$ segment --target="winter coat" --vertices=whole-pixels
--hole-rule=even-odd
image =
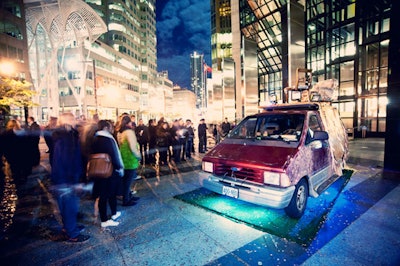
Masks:
[[[55,130],[52,135],[53,146],[52,169],[51,175],[51,179],[54,185],[67,184],[75,184],[79,183],[81,174],[83,170],[82,159],[82,155],[78,132],[74,129],[67,129],[62,127]]]
[[[160,126],[157,130],[157,146],[162,147],[167,147],[171,145],[172,138],[169,130],[161,127]]]
[[[140,125],[135,128],[135,131],[138,143],[143,144],[148,143],[149,141],[149,134],[148,127],[144,125]]]

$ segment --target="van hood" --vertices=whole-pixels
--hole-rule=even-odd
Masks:
[[[261,166],[275,168],[279,168],[283,169],[286,162],[290,158],[296,153],[297,149],[298,148],[277,146],[256,145],[246,144],[247,143],[234,144],[221,143],[213,148],[203,159],[212,161],[216,161],[220,162],[225,160],[228,161],[234,161],[238,163],[248,163]]]

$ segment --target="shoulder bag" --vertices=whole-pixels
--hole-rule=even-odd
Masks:
[[[90,178],[108,178],[112,176],[113,171],[113,167],[111,158],[109,154],[105,153],[97,153],[95,154],[91,154],[88,159],[87,168],[87,177]]]

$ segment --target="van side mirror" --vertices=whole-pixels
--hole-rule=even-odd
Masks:
[[[329,138],[329,136],[327,132],[325,131],[314,131],[314,135],[312,139],[313,141],[316,140],[321,140],[319,141],[328,140]]]

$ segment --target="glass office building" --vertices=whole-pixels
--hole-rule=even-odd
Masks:
[[[195,51],[190,56],[190,62],[191,84],[191,91],[195,92],[196,98],[196,108],[201,110],[207,107],[206,90],[206,79],[204,65],[204,55],[200,54]]]
[[[314,81],[332,78],[339,80],[339,92],[337,104],[344,123],[347,128],[366,126],[371,135],[379,136],[386,128],[387,81],[388,77],[388,57],[391,4],[390,0],[371,1],[361,0],[345,1],[307,0],[306,5],[307,67],[312,69]]]
[[[295,72],[298,67],[312,70],[312,83],[333,78],[339,81],[338,100],[334,103],[338,108],[346,127],[358,129],[362,126],[367,126],[370,135],[381,136],[385,129],[387,96],[388,60],[391,0],[374,1],[358,0],[307,0],[303,1],[285,0],[262,0],[256,1],[238,0],[241,33],[245,39],[257,41],[259,101],[268,100],[269,95],[274,94],[282,101],[282,90],[287,86],[292,86],[296,83]]]

